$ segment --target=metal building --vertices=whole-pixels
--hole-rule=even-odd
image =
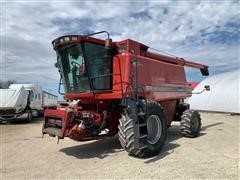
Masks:
[[[203,89],[205,85],[210,85],[211,90],[210,91],[206,91],[201,94],[193,94],[191,98],[189,98],[188,102],[190,105],[192,109],[208,111],[220,112],[239,113],[240,113],[240,69],[235,71],[214,75],[207,78],[197,85],[193,92],[199,92]]]

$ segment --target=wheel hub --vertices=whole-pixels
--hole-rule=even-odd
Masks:
[[[157,143],[159,140],[161,136],[162,132],[162,124],[160,118],[156,115],[152,115],[147,118],[147,130],[148,134],[147,139],[148,143],[153,144]]]

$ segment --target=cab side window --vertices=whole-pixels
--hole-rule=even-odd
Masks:
[[[30,94],[30,99],[32,100],[34,97],[34,93],[31,89]]]

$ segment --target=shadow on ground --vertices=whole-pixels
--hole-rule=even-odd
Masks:
[[[80,159],[84,159],[97,158],[95,157],[102,159],[108,156],[118,152],[124,151],[121,146],[118,140],[117,136],[113,137],[99,140],[92,141],[86,144],[82,144],[77,146],[65,148],[60,150],[62,152],[66,154],[66,155],[73,156]],[[180,126],[174,125],[168,129],[168,132],[166,141],[160,153],[157,155],[151,158],[146,158],[146,161],[143,163],[149,163],[154,162],[163,158],[175,152],[173,151],[181,145],[174,141],[182,137],[179,127]],[[222,124],[223,123],[217,123],[202,127],[203,131],[204,131],[209,128],[215,126]],[[200,133],[200,137],[206,134],[205,131],[204,133]]]
[[[65,148],[60,150],[62,152],[68,155],[73,156],[80,159],[85,159],[96,158],[102,159],[111,154],[118,152],[123,151],[123,150],[119,142],[118,143],[118,138],[119,137],[115,136],[111,138],[107,138],[99,140],[95,140],[90,142],[86,144],[82,144],[77,146]]]
[[[225,123],[222,122],[219,122],[205,126],[204,125],[201,129],[201,131],[204,131],[208,129],[209,128],[223,124]]]
[[[99,158],[101,159],[107,157],[107,156],[117,152],[124,151],[121,146],[118,140],[118,136],[114,136],[116,137],[93,141],[87,144],[82,144],[77,146],[65,148],[60,150],[62,152],[70,156],[73,156],[80,159]],[[149,159],[146,163],[158,160],[174,152],[174,149],[181,145],[174,143],[171,142],[175,140],[182,137],[180,133],[179,128],[178,126],[175,127],[171,127],[169,130],[167,139],[163,148],[160,154],[151,159]]]
[[[45,118],[41,117],[38,117],[36,118],[32,118],[34,119],[30,122],[26,122],[26,120],[22,119],[13,120],[9,121],[4,121],[0,122],[0,125],[20,125],[35,124],[39,124],[43,123],[43,119]]]
[[[179,126],[175,125],[173,125],[173,126],[169,128],[167,138],[165,143],[163,147],[162,148],[161,152],[157,155],[151,158],[149,158],[144,162],[146,163],[150,163],[161,159],[168,155],[172,154],[176,148],[180,146],[180,145],[175,142],[174,143],[172,142],[180,138],[185,138],[183,137],[182,137]],[[223,124],[223,122],[220,122],[216,123],[205,126],[202,127],[201,130],[199,137],[203,136],[207,134],[205,131],[209,128]]]

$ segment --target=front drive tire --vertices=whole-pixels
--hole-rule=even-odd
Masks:
[[[134,124],[134,117],[139,117],[135,115],[134,116],[133,111],[126,109],[125,109],[123,114],[122,112],[122,117],[119,119],[120,123],[118,127],[119,129],[118,136],[119,134],[119,140],[123,148],[131,155],[142,158],[143,157],[150,157],[155,155],[158,154],[165,141],[167,132],[167,124],[166,120],[165,115],[161,106],[157,103],[152,101],[148,101],[147,103],[148,111],[148,115],[147,113],[144,120],[147,127],[147,138],[143,139],[143,146],[141,147],[137,147],[135,141],[141,137],[136,138],[137,134],[134,134],[134,129],[137,124]]]
[[[200,115],[198,111],[196,111],[188,109],[189,110],[184,111],[182,117],[181,115],[181,119],[180,126],[181,132],[183,136],[193,138],[199,136],[201,128],[201,124],[202,126]]]

